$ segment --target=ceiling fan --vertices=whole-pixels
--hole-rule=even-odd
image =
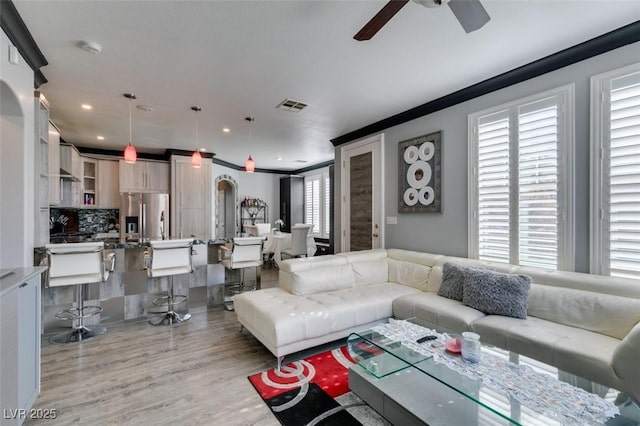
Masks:
[[[490,17],[482,5],[479,0],[413,0],[414,2],[427,7],[438,7],[445,3],[449,6],[456,18],[460,23],[465,31],[469,33],[480,28],[490,20]],[[390,0],[354,37],[355,40],[362,41],[371,39],[393,16],[409,2],[409,0]]]

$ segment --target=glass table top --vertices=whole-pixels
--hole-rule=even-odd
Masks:
[[[477,363],[466,361],[458,354],[446,351],[446,341],[452,336],[406,321],[391,320],[388,324],[379,325],[370,330],[350,334],[347,342],[350,354],[356,363],[377,379],[389,381],[407,369],[413,369],[426,375],[491,412],[491,417],[498,417],[502,424],[538,424],[565,425],[575,424],[640,425],[640,408],[625,395],[615,390],[562,371],[538,361],[485,344],[481,345],[481,360]],[[433,340],[417,343],[417,339],[426,336],[436,336]],[[494,423],[494,419],[483,423],[480,418],[479,424]]]

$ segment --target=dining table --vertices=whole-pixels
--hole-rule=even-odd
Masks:
[[[291,247],[291,233],[277,231],[270,234],[268,234],[263,247],[265,252],[269,253],[269,257],[273,254],[272,258],[279,268],[282,261],[281,251]],[[317,247],[314,239],[312,235],[307,235],[307,256],[312,257],[316,253]]]

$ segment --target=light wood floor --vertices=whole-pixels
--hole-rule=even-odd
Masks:
[[[245,330],[241,334],[235,313],[217,307],[193,312],[193,317],[186,323],[174,326],[154,327],[143,321],[127,322],[111,325],[105,334],[78,344],[52,345],[43,338],[41,392],[33,408],[57,409],[57,420],[27,420],[24,424],[141,425],[180,424],[191,425],[275,425],[279,424],[247,379],[247,376],[275,366],[275,357]],[[262,274],[262,288],[276,286],[277,270],[264,268]]]

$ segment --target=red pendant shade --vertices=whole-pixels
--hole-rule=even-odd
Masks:
[[[129,144],[126,148],[124,152],[124,161],[127,163],[132,164],[136,162],[137,158],[137,153],[135,148],[133,145]]]
[[[193,168],[200,168],[202,163],[202,157],[199,151],[194,151],[191,158],[191,164]]]
[[[248,173],[253,173],[255,170],[255,165],[254,161],[251,156],[249,156],[245,164],[245,171]]]

